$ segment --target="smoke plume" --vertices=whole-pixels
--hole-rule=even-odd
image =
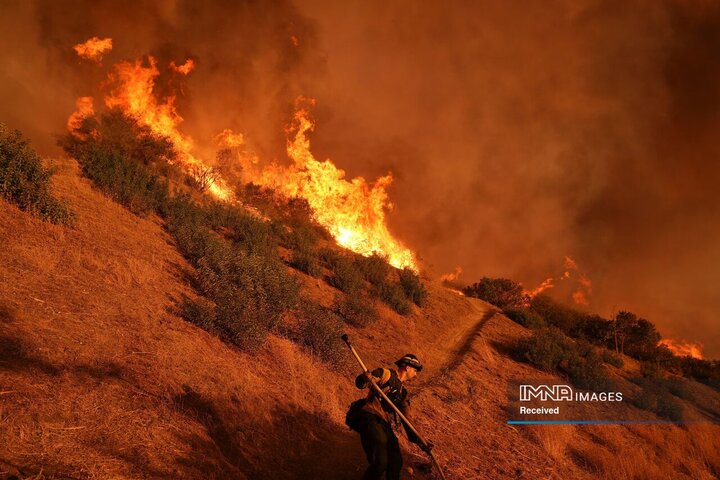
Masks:
[[[565,255],[573,257],[592,286],[582,291],[588,309],[609,316],[613,310],[628,309],[657,323],[663,335],[703,341],[706,356],[720,355],[720,329],[715,314],[720,308],[720,202],[715,184],[720,176],[720,144],[714,139],[720,122],[720,6],[707,2],[619,2],[615,1],[497,2],[331,2],[145,1],[129,9],[123,1],[36,2],[4,1],[0,25],[0,119],[28,135],[44,154],[57,155],[53,135],[62,132],[78,97],[96,95],[105,75],[96,63],[79,60],[72,47],[94,37],[113,39],[113,48],[102,57],[103,64],[154,55],[162,65],[195,65],[182,82],[177,108],[185,119],[182,128],[196,139],[201,155],[214,155],[212,139],[227,128],[242,135],[263,161],[286,161],[284,128],[292,114],[292,100],[301,95],[317,98],[313,147],[317,159],[330,158],[350,175],[376,179],[392,171],[395,180],[389,194],[396,208],[387,216],[394,234],[416,251],[435,276],[461,265],[465,282],[487,275],[514,278],[529,288],[563,272]],[[555,287],[548,292],[570,302],[575,289]]]

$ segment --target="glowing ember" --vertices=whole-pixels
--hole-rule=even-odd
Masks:
[[[156,60],[152,57],[148,57],[149,66],[144,66],[140,59],[133,62],[121,62],[115,66],[115,72],[111,76],[111,80],[116,86],[112,93],[105,98],[106,105],[111,108],[119,108],[136,119],[140,124],[148,126],[152,131],[170,139],[178,154],[179,161],[187,173],[192,174],[208,167],[192,154],[193,142],[191,138],[182,134],[178,130],[178,125],[183,121],[182,117],[178,114],[174,104],[175,96],[168,96],[163,103],[158,103],[153,93],[155,79],[159,74]],[[228,200],[232,198],[232,192],[221,178],[216,177],[208,186],[209,192],[221,200]]]
[[[193,71],[195,66],[193,59],[188,59],[183,65],[177,66],[173,60],[169,65],[169,68],[174,71],[183,75],[186,75]]]
[[[264,186],[271,186],[286,196],[303,198],[308,201],[317,222],[326,227],[340,245],[365,256],[377,253],[387,257],[390,264],[398,268],[410,268],[417,271],[414,255],[390,234],[385,223],[385,211],[391,208],[386,189],[392,182],[391,173],[378,179],[371,186],[362,176],[347,181],[344,171],[336,167],[330,160],[317,161],[310,150],[310,141],[307,134],[315,128],[308,111],[314,104],[314,100],[300,97],[296,103],[296,111],[292,122],[288,129],[287,152],[294,164],[286,168],[273,165],[258,172],[249,168],[245,171],[252,176],[249,180]]]
[[[107,38],[101,39],[97,37],[93,37],[83,43],[75,45],[73,48],[81,58],[98,62],[102,60],[103,55],[111,50],[113,45],[111,38]]]
[[[702,344],[668,339],[662,339],[659,343],[659,345],[665,345],[675,356],[689,356],[698,359],[703,359],[702,350]]]

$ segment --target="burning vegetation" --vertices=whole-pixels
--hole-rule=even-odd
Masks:
[[[660,345],[667,347],[673,354],[680,357],[687,356],[696,359],[703,359],[702,348],[702,344],[676,340],[665,338],[660,341]]]
[[[174,147],[177,165],[217,199],[230,202],[237,200],[237,195],[230,186],[230,181],[252,182],[262,187],[268,187],[289,198],[297,197],[307,201],[315,221],[327,229],[339,245],[366,256],[376,254],[386,257],[389,263],[398,268],[418,269],[413,253],[392,236],[386,225],[385,211],[392,207],[386,190],[392,181],[391,173],[370,184],[363,178],[346,179],[344,171],[338,168],[329,160],[321,162],[315,159],[310,149],[308,134],[315,128],[309,114],[315,100],[300,97],[296,102],[296,109],[287,131],[287,154],[292,163],[288,168],[274,163],[261,169],[257,156],[239,148],[245,146],[243,136],[226,129],[214,138],[226,154],[225,159],[238,164],[223,170],[224,175],[209,161],[201,159],[193,153],[195,142],[190,136],[182,133],[179,128],[183,120],[176,107],[176,95],[169,95],[163,99],[157,99],[155,84],[160,74],[158,61],[149,55],[146,60],[122,61],[115,65],[109,75],[110,92],[105,96],[105,104],[108,108],[120,110],[156,134],[168,138]],[[93,114],[92,97],[81,97],[77,103],[78,110],[68,119],[68,130],[76,135],[83,118]],[[187,76],[195,67],[194,61],[190,59],[178,66],[172,61],[168,66],[169,70]],[[241,178],[233,178],[229,172],[238,171],[239,166]]]

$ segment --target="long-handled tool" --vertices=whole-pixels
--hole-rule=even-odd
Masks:
[[[370,374],[370,383],[375,392],[393,409],[405,424],[418,438],[424,447],[424,451],[429,455],[438,472],[443,480],[446,478],[431,449],[430,444],[426,441],[397,407],[386,395],[376,383],[372,376]],[[347,334],[343,334],[341,338],[348,346],[366,375],[370,373],[362,360],[350,342]]]

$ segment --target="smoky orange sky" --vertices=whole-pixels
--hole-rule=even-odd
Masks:
[[[23,131],[43,154],[59,155],[54,145],[78,96],[95,95],[113,62],[153,54],[163,63],[193,59],[197,68],[181,81],[168,75],[159,83],[181,90],[178,107],[186,122],[180,127],[210,153],[210,138],[225,128],[241,131],[264,160],[284,160],[285,136],[283,129],[295,98],[301,94],[317,98],[317,128],[312,138],[316,158],[330,158],[350,174],[373,178],[392,171],[396,180],[389,192],[395,208],[388,216],[392,232],[419,254],[433,277],[463,266],[462,281],[471,282],[484,275],[514,278],[531,287],[563,270],[564,255],[570,255],[594,284],[589,309],[607,316],[614,310],[628,309],[657,323],[663,335],[703,342],[707,356],[720,357],[720,160],[720,4],[701,1],[615,2],[573,1],[559,2],[257,1],[0,1],[0,120]],[[113,38],[113,50],[103,56],[101,65],[79,59],[71,47],[94,36]],[[570,290],[558,288],[549,293],[569,301]]]

